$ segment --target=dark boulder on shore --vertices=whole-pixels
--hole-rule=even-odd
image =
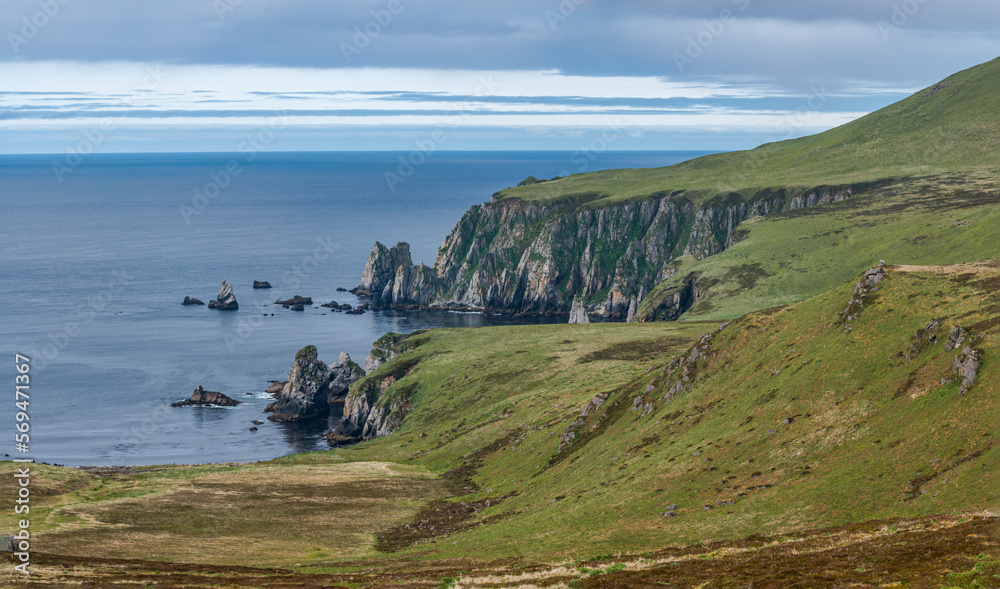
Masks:
[[[217,391],[206,391],[199,385],[194,390],[190,398],[182,401],[176,402],[171,404],[172,407],[177,407],[203,405],[212,406],[235,406],[241,403]]]
[[[256,279],[253,283],[253,289],[268,289],[272,288],[271,284],[266,281],[256,281]]]
[[[222,310],[238,310],[239,306],[232,289],[232,284],[223,280],[217,299],[209,301],[208,306],[210,308]]]
[[[285,300],[276,300],[274,304],[280,305],[287,309],[297,306],[313,305],[313,301],[311,297],[303,297],[296,294],[293,298]],[[300,309],[292,309],[295,310],[302,310]]]
[[[205,305],[205,303],[199,299],[188,297],[190,296],[185,296],[183,301],[181,304],[185,306],[196,305]]]

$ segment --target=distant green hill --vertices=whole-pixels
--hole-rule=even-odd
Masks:
[[[495,199],[516,199],[535,202],[552,202],[576,195],[587,195],[594,207],[625,200],[642,199],[654,193],[688,190],[687,196],[709,197],[721,192],[749,193],[758,188],[848,184],[873,180],[930,175],[988,167],[996,172],[1000,145],[1000,58],[958,73],[899,102],[844,125],[812,136],[762,145],[756,149],[706,156],[665,168],[612,170],[575,175],[551,181],[509,188],[498,193]]]

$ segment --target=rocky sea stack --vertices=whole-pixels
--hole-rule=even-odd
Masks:
[[[199,384],[194,390],[190,398],[182,401],[171,403],[171,407],[196,406],[196,405],[211,406],[235,406],[241,403],[217,391],[207,391]]]
[[[352,294],[372,297],[372,308],[410,308],[429,305],[438,291],[436,278],[432,269],[423,264],[413,266],[409,243],[401,242],[390,248],[377,241],[369,257],[359,286],[351,290]]]
[[[204,305],[205,303],[198,299],[187,296],[185,296],[181,304],[185,306],[198,305]]]
[[[217,299],[209,301],[208,306],[210,308],[222,310],[237,310],[239,306],[232,289],[232,284],[223,280]]]
[[[350,386],[364,374],[360,366],[351,360],[347,353],[342,352],[336,363],[329,365],[318,359],[317,349],[310,345],[298,351],[287,381],[282,386],[280,391],[274,393],[276,400],[268,405],[264,412],[272,413],[268,420],[281,422],[302,420],[325,416],[330,404],[341,401],[347,396]]]
[[[270,283],[266,281],[256,281],[256,279],[253,283],[253,289],[268,289],[272,288]]]

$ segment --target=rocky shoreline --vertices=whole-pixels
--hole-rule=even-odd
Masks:
[[[298,351],[285,381],[271,381],[265,392],[275,399],[264,408],[268,421],[279,423],[314,422],[327,418],[331,408],[339,404],[344,406],[344,414],[339,423],[322,436],[333,446],[354,443],[390,433],[401,423],[405,410],[400,413],[398,404],[386,407],[380,406],[380,399],[397,379],[393,376],[368,382],[366,386],[356,390],[354,385],[403,352],[409,335],[389,332],[375,342],[362,367],[353,361],[346,352],[341,352],[336,362],[328,364],[319,359],[317,347],[308,345]],[[177,406],[239,403],[220,393],[205,391],[199,386],[191,399],[172,404]],[[253,420],[254,426],[261,425],[261,421]]]

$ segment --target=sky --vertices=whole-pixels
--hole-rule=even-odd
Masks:
[[[0,18],[0,153],[61,153],[190,151],[289,150],[577,150],[596,143],[615,150],[732,150],[814,133],[849,121],[898,100],[949,75],[1000,55],[1000,3],[993,0],[688,0],[76,0],[2,0]]]

